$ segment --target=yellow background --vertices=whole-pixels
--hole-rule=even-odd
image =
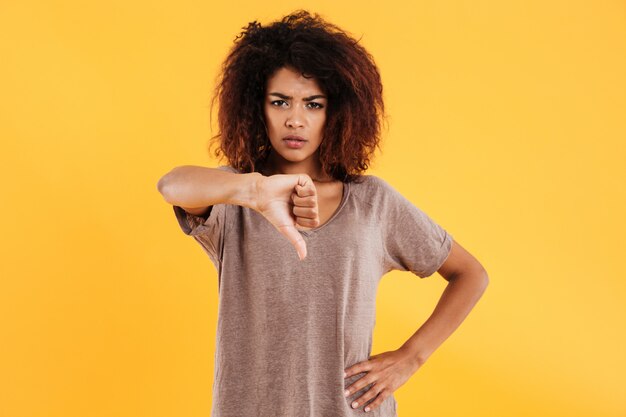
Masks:
[[[421,1],[411,4],[400,2],[238,2],[165,2],[116,0],[96,3],[80,1],[5,1],[0,4],[0,103],[2,240],[0,270],[0,416],[5,417],[135,416],[207,416],[210,409],[217,299],[216,271],[198,244],[180,230],[172,210],[155,188],[158,178],[177,164],[217,165],[207,154],[210,97],[218,67],[240,28],[256,18],[265,24],[299,7],[318,12],[362,40],[380,67],[391,121],[382,149],[370,172],[383,177],[439,223],[483,263],[490,276],[490,287],[463,324],[397,392],[399,417],[625,416],[626,412],[625,271],[626,5],[623,1]],[[373,354],[399,347],[429,316],[446,284],[437,273],[424,281],[404,271],[386,275],[380,284]]]

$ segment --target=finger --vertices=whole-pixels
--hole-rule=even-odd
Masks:
[[[303,197],[298,196],[297,193],[292,193],[292,194],[291,198],[294,205],[301,207],[315,207],[317,204],[317,198],[315,195]]]
[[[314,219],[302,218],[297,218],[296,223],[297,221],[296,227],[298,230],[298,226],[306,228],[314,228],[318,226],[319,226],[319,221]]]
[[[382,389],[378,394],[375,400],[368,404],[364,409],[365,413],[373,410],[380,406],[385,400],[387,398],[390,396],[390,391],[386,389]]]
[[[306,197],[315,195],[315,191],[310,188],[311,187],[306,186],[296,185],[295,190],[298,196],[301,197]]]
[[[308,175],[300,175],[298,181],[298,183],[295,188],[298,196],[302,197],[316,195],[316,189],[314,183]]]
[[[279,226],[280,233],[284,235],[291,243],[296,249],[299,259],[302,260],[307,256],[307,252],[306,243],[297,229],[293,226],[289,225]]]
[[[345,395],[347,398],[357,392],[363,388],[375,382],[375,376],[369,373],[357,380],[345,389],[346,392]]]
[[[313,220],[317,219],[318,215],[317,209],[316,208],[304,207],[294,207],[292,211],[293,211],[293,213],[296,217],[301,218]]]
[[[370,371],[372,368],[372,363],[368,360],[354,364],[351,366],[343,370],[347,373],[347,377],[366,371]]]
[[[374,385],[362,395],[352,401],[351,406],[353,408],[357,408],[364,405],[374,398],[378,395],[378,390],[376,389],[376,385]]]

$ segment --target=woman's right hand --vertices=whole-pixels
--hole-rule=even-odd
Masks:
[[[256,191],[254,209],[266,218],[281,234],[287,238],[296,249],[298,257],[302,260],[307,256],[306,244],[298,230],[304,230],[318,226],[319,222],[317,191],[311,178],[306,174],[278,174],[269,176],[259,176],[256,183]]]

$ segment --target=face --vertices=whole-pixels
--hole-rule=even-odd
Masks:
[[[299,73],[287,67],[283,67],[276,71],[267,81],[263,107],[267,132],[272,148],[270,158],[273,164],[278,165],[282,171],[292,171],[296,169],[300,172],[316,175],[319,165],[318,149],[323,137],[323,130],[326,120],[327,98],[314,78],[306,78]],[[287,135],[294,135],[303,138],[303,142],[292,143],[284,139]]]

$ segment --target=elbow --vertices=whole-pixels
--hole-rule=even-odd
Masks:
[[[473,276],[477,286],[484,292],[488,286],[490,281],[488,274],[485,268],[481,264],[477,262],[472,271],[471,275]]]
[[[480,286],[481,294],[485,292],[487,287],[488,287],[490,281],[487,272],[483,269],[480,273]]]
[[[158,180],[157,185],[157,190],[163,195],[164,195],[166,187],[167,181],[166,179],[167,175],[168,174],[166,174]]]
[[[165,187],[165,176],[164,176],[160,178],[157,183],[157,190],[162,194]]]
[[[171,171],[164,175],[158,180],[157,185],[157,190],[169,204],[171,200]]]
[[[454,275],[453,280],[462,280],[465,282],[471,282],[474,287],[475,287],[477,292],[481,294],[484,293],[489,284],[489,278],[487,272],[482,268]]]
[[[176,184],[181,177],[182,172],[180,170],[185,168],[187,166],[176,166],[169,171],[160,178],[157,183],[157,189],[169,203],[170,201],[170,197],[172,193],[172,189],[176,188]]]
[[[487,271],[480,265],[478,268],[474,269],[473,275],[478,282],[485,288],[488,286],[489,282],[489,277]]]

